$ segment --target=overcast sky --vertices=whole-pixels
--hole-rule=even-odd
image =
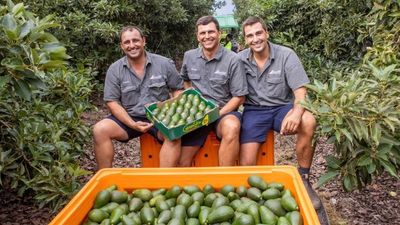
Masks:
[[[232,0],[225,0],[226,4],[225,6],[221,8],[216,10],[215,15],[224,15],[233,14],[234,6],[232,2]]]

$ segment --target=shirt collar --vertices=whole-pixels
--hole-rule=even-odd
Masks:
[[[215,59],[219,61],[222,57],[225,50],[226,49],[219,44],[218,46],[218,50],[213,59]],[[201,58],[206,59],[203,54],[203,49],[204,48],[201,47],[197,48],[197,52],[196,53],[197,57]]]
[[[151,53],[150,53],[146,51],[145,50],[146,60],[146,68],[147,66],[152,64],[152,60]],[[124,56],[123,61],[123,66],[125,66],[129,67],[128,64],[127,56]]]
[[[270,54],[269,59],[270,57],[271,61],[274,59],[275,59],[275,49],[273,44],[269,41],[266,43],[268,43]],[[249,47],[249,51],[247,56],[247,60],[249,61],[253,61],[253,54],[250,48]]]

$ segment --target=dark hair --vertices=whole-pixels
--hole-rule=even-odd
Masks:
[[[196,23],[196,31],[199,25],[208,25],[209,23],[213,23],[215,24],[218,31],[220,30],[219,24],[217,19],[215,17],[211,16],[204,16],[200,18],[199,18]]]
[[[122,34],[125,32],[130,31],[137,30],[142,38],[144,37],[143,31],[139,28],[139,27],[130,25],[128,26],[124,26],[121,30],[119,34],[119,38],[121,42],[122,40]]]
[[[247,18],[242,24],[242,31],[244,36],[245,34],[245,30],[243,29],[247,26],[254,25],[252,24],[260,23],[265,31],[267,31],[267,27],[263,19],[259,17],[253,16],[251,16]]]
[[[233,37],[234,36],[230,33],[229,32],[226,36],[227,38],[232,39]]]

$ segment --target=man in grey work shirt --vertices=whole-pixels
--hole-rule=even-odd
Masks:
[[[249,91],[245,104],[242,121],[240,160],[240,165],[255,165],[258,151],[261,143],[265,141],[267,131],[273,129],[283,135],[293,134],[297,133],[296,151],[299,167],[299,171],[316,210],[321,207],[321,202],[309,183],[308,177],[314,153],[314,148],[312,144],[313,135],[316,127],[316,121],[314,116],[298,103],[306,98],[306,89],[304,85],[310,82],[300,61],[300,60],[294,51],[286,47],[274,44],[268,41],[269,35],[267,28],[263,20],[257,17],[250,17],[244,21],[242,27],[245,40],[249,48],[242,51],[239,55],[245,66],[247,80]]]
[[[206,16],[199,18],[196,24],[197,32],[197,39],[201,45],[199,48],[190,50],[185,53],[182,67],[181,74],[185,82],[185,87],[191,86],[200,91],[205,98],[212,100],[220,107],[220,118],[214,123],[196,130],[182,137],[182,152],[179,166],[190,166],[193,158],[199,148],[203,145],[210,130],[215,128],[217,136],[222,139],[219,150],[219,164],[222,166],[232,166],[237,158],[239,151],[240,113],[236,111],[244,100],[244,96],[248,93],[246,79],[245,81],[243,66],[236,54],[226,49],[219,44],[220,37],[220,33],[218,21],[213,16]]]
[[[112,140],[117,140],[122,142],[126,142],[133,138],[148,132],[160,141],[164,140],[160,153],[160,167],[167,167],[176,166],[179,160],[181,144],[180,140],[171,141],[163,138],[146,118],[144,108],[145,104],[158,101],[163,101],[169,98],[170,90],[177,95],[183,87],[183,82],[175,67],[173,62],[165,57],[147,52],[144,49],[146,42],[142,32],[138,27],[132,26],[128,26],[123,28],[120,34],[120,46],[124,52],[125,56],[112,64],[107,71],[104,92],[104,99],[112,115],[98,122],[93,128],[94,142],[94,148],[98,169],[112,167],[114,152]]]

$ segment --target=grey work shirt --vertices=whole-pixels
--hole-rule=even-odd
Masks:
[[[106,102],[113,101],[118,101],[128,113],[131,116],[145,116],[144,106],[149,103],[160,101],[163,101],[169,98],[169,94],[171,90],[176,90],[183,89],[183,81],[175,67],[173,61],[169,59],[159,55],[146,52],[146,59],[145,74],[142,80],[135,74],[134,70],[130,68],[126,56],[113,63],[109,68],[106,75],[104,91],[104,99]]]
[[[204,97],[213,101],[220,107],[222,107],[233,97],[248,95],[247,83],[244,74],[244,68],[242,63],[236,53],[228,50],[219,45],[219,49],[214,58],[210,60],[206,59],[203,54],[202,48],[193,49],[185,52],[181,71],[181,75],[184,81],[190,81],[193,87],[201,92]]]
[[[270,52],[270,57],[267,62],[263,71],[259,71],[258,67],[249,48],[242,51],[238,54],[243,62],[245,68],[249,93],[246,97],[245,104],[263,106],[278,106],[293,103],[294,97],[293,91],[301,87],[310,82],[303,67],[299,58],[292,49],[269,42]]]

